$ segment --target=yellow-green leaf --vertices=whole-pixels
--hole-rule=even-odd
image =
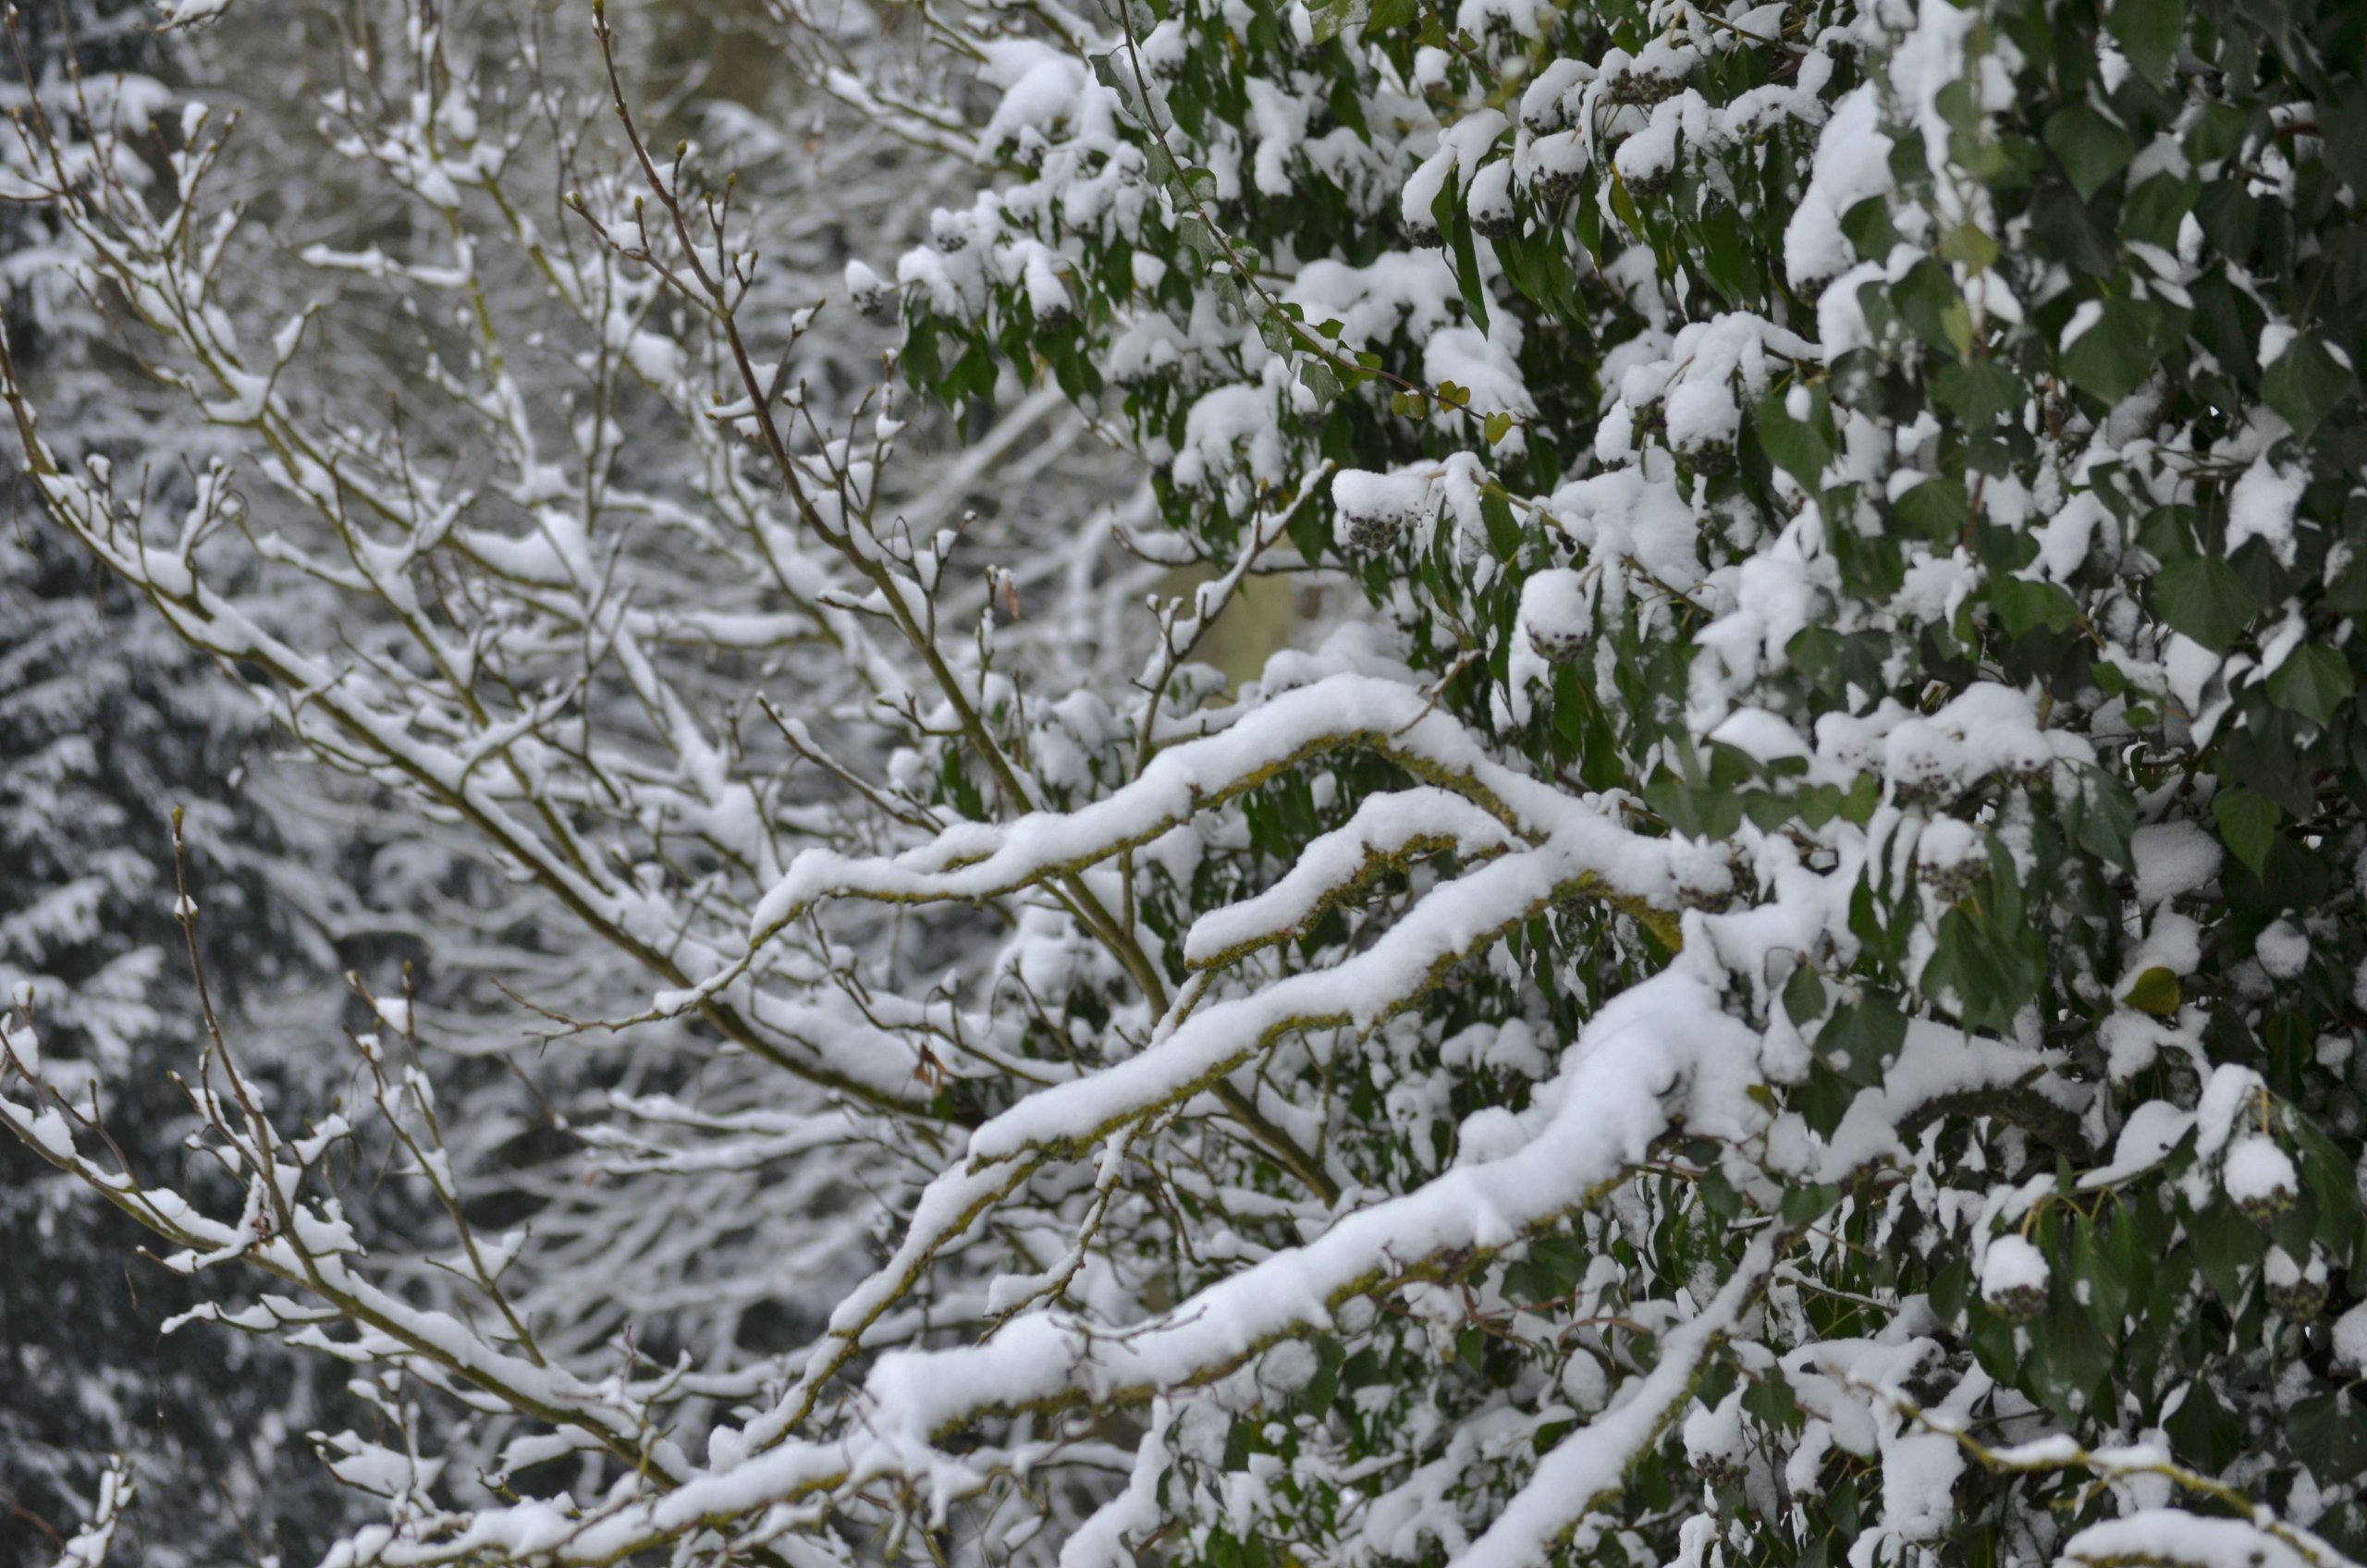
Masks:
[[[2165,1019],[2175,1015],[2182,1000],[2182,992],[2177,976],[2168,968],[2157,965],[2147,969],[2139,974],[2122,998],[2128,1007]]]

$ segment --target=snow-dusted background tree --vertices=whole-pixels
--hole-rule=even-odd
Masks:
[[[1388,1563],[2351,1562],[2367,1552],[2367,1245],[2361,1212],[2367,730],[2355,698],[2367,442],[2354,364],[2367,349],[2367,33],[2349,0],[1530,3],[814,5],[719,18],[801,84],[794,106],[703,100],[653,11],[367,6],[319,17],[326,156],[243,151],[221,97],[102,92],[26,119],[12,195],[41,203],[129,366],[178,396],[153,439],[213,442],[183,496],[78,441],[18,356],[0,363],[25,473],[46,521],[249,685],[289,740],[515,886],[444,958],[517,998],[505,1025],[370,973],[341,1103],[267,1093],[239,1026],[206,1030],[190,1076],[229,1203],[117,1157],[19,1016],[0,1120],[220,1291],[212,1318],[345,1362],[374,1420],[315,1439],[338,1477],[383,1501],[330,1561]],[[1278,593],[1306,619],[1254,674],[1211,662],[1229,619]],[[226,53],[308,24],[184,0]],[[440,1232],[376,1217],[402,1202],[443,1210]]]
[[[80,1093],[89,1073],[107,1086],[109,1132],[128,1149],[176,1170],[176,1145],[191,1124],[184,1099],[156,1065],[183,1059],[196,1037],[195,993],[170,909],[172,808],[185,808],[210,896],[206,947],[234,1011],[287,1018],[299,1035],[336,1025],[337,948],[361,938],[336,863],[351,837],[309,806],[301,775],[258,770],[268,719],[67,537],[43,525],[19,485],[0,531],[0,993],[30,987],[41,1009],[61,1091]],[[158,1329],[201,1292],[130,1256],[118,1219],[80,1200],[81,1186],[11,1140],[0,1161],[0,1563],[54,1562],[122,1454],[148,1485],[138,1546],[157,1565],[316,1552],[355,1512],[316,1466],[289,1471],[283,1451],[334,1415],[335,1369],[264,1340],[209,1344]],[[87,447],[148,461],[169,494],[184,446],[144,423],[155,398],[104,364],[103,320],[74,298],[53,215],[35,205],[0,205],[0,286],[18,358],[38,376],[56,423]],[[63,82],[68,61],[96,75],[169,76],[176,66],[138,7],[71,6],[19,17],[17,51],[0,56],[0,86]],[[309,1102],[342,1073],[318,1053],[265,1053],[258,1071]]]
[[[212,998],[246,1047],[240,1061],[293,1107],[316,1108],[351,1092],[357,1061],[338,1028],[371,1017],[341,976],[349,967],[395,993],[409,985],[446,1060],[438,1080],[467,1096],[473,1192],[496,1214],[542,1207],[546,1159],[554,1114],[582,1084],[604,1094],[621,1073],[533,1055],[531,1084],[513,1076],[499,1054],[534,1041],[512,996],[587,1008],[643,998],[490,867],[472,864],[466,830],[440,831],[374,785],[271,755],[268,713],[129,596],[69,535],[44,527],[12,448],[0,622],[0,999],[32,988],[52,1087],[80,1102],[92,1076],[107,1089],[107,1131],[134,1164],[190,1179],[179,1144],[195,1121],[167,1071],[193,1062],[203,1025],[175,909],[171,809],[184,807]],[[273,1337],[157,1329],[201,1293],[130,1255],[118,1215],[72,1200],[78,1184],[9,1140],[0,1212],[6,1282],[0,1407],[0,1562],[48,1562],[98,1497],[111,1454],[127,1451],[143,1500],[117,1552],[156,1563],[311,1559],[372,1498],[339,1502],[330,1474],[304,1458],[303,1433],[367,1420],[334,1397],[345,1376],[334,1362],[282,1351]],[[319,91],[341,78],[339,18],[320,9],[200,34],[156,34],[140,8],[44,8],[19,17],[7,77],[30,76],[74,166],[106,143],[117,98],[170,119],[191,98],[240,116],[227,176],[274,227],[247,298],[275,301],[312,276],[284,254],[302,243],[362,238],[406,220],[404,194],[362,182],[331,194],[321,161]],[[38,195],[46,153],[38,132],[0,141],[13,199],[0,209],[14,359],[40,399],[49,439],[139,472],[160,509],[188,506],[196,476],[238,440],[177,408],[181,394],[137,372],[138,339],[110,329],[74,230]],[[728,15],[649,19],[644,55],[665,63],[679,117],[759,150],[815,134],[816,93],[793,128],[771,131],[742,102],[797,90],[776,67],[733,73]],[[914,229],[931,189],[907,166],[903,182],[775,227],[808,265],[836,276],[844,256],[831,225]],[[928,475],[958,498],[1006,452],[1058,484],[1083,425],[1040,399],[992,453]],[[434,408],[437,394],[410,355],[383,352],[394,322],[356,321],[351,362],[375,366],[377,386]],[[415,1227],[422,1194],[386,1184],[375,1149],[352,1157],[382,1242]],[[276,596],[276,619],[334,639],[342,611],[325,592]],[[769,1291],[702,1306],[730,1323],[751,1306],[776,1337],[804,1298]],[[460,18],[468,50],[511,47],[510,18],[495,10]],[[153,178],[156,142],[131,137],[118,165],[132,181]],[[637,1321],[653,1320],[648,1303],[619,1297]],[[543,1214],[544,1237],[566,1234],[558,1214]]]

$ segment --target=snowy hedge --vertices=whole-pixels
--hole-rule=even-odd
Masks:
[[[8,192],[54,204],[92,292],[224,446],[183,516],[145,515],[129,468],[50,441],[16,372],[5,386],[42,507],[189,639],[242,668],[291,737],[465,829],[614,964],[518,1016],[579,1065],[520,1229],[497,1243],[468,1201],[470,1100],[436,1098],[436,1023],[381,978],[354,1105],[277,1108],[243,1090],[233,1040],[208,1050],[215,1151],[247,1176],[246,1206],[214,1212],[111,1165],[97,1129],[50,1100],[20,1018],[0,1121],[222,1280],[221,1320],[360,1363],[386,1429],[319,1436],[337,1474],[387,1502],[330,1561],[1372,1564],[2345,1563],[2367,1555],[2367,1243],[2360,1191],[2367,1005],[2367,742],[2351,619],[2367,611],[2367,29],[2353,0],[1828,0],[1765,5],[1171,1],[775,5],[783,60],[872,128],[968,170],[913,234],[865,234],[820,317],[781,278],[768,234],[834,200],[783,175],[823,143],[749,129],[673,148],[606,12],[551,17],[518,54],[447,49],[436,11],[395,7],[326,104],[334,147],[411,217],[295,256],[252,246],[208,171],[237,154],[202,106],[166,113],[148,165],[102,114],[29,123]],[[459,1252],[379,1256],[338,1151],[359,1139],[451,1207]],[[1253,583],[1307,585],[1306,636],[1241,680],[1201,660]],[[809,336],[848,306],[901,312],[885,386],[840,398]],[[1058,416],[1128,456],[1042,499],[1013,432]],[[394,322],[416,321],[433,410],[390,423],[356,354],[413,360]],[[285,610],[303,581],[352,606],[335,635]],[[295,275],[266,291],[225,257]]]

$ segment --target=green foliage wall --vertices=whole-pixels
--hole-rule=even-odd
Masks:
[[[1005,366],[1122,412],[1155,459],[1167,522],[1225,562],[1281,517],[1303,558],[1350,571],[1444,707],[1573,792],[1617,794],[1631,823],[1702,845],[1695,906],[1799,911],[1787,865],[1841,874],[1846,907],[1808,911],[1796,940],[1726,941],[1732,1011],[1798,1047],[1763,1088],[1777,1136],[1683,1145],[1615,1221],[1590,1219],[1497,1278],[1503,1310],[1440,1344],[1324,1356],[1310,1396],[1362,1424],[1482,1406],[1564,1366],[1570,1331],[1528,1333],[1564,1304],[1695,1278],[1766,1225],[1826,1217],[1794,1316],[1697,1390],[1716,1432],[1646,1458],[1599,1542],[1606,1560],[1659,1561],[1704,1482],[1728,1522],[1705,1535],[1748,1562],[1837,1562],[1870,1533],[1896,1455],[1839,1448],[1801,1390],[1818,1340],[1925,1335],[1932,1399],[1950,1389],[1982,1440],[2054,1422],[2092,1446],[2141,1439],[2367,1551],[2360,1335],[2328,1329],[2367,1289],[2359,1200],[2367,724],[2356,698],[2367,580],[2367,435],[2355,368],[2367,349],[2367,10],[2343,3],[2011,0],[1911,5],[1248,6],[1133,0],[1094,75],[1127,108],[1108,126],[1029,125],[1007,149],[1034,172],[943,226],[938,254],[912,257],[907,372],[941,397],[983,393]],[[1907,1174],[1809,1188],[1779,1143],[1834,1141],[1897,1063],[1909,1016],[2045,1048],[2094,1096],[2079,1109],[1994,1103],[1921,1130]],[[1667,932],[1572,908],[1528,922],[1500,968],[1423,1005],[1435,1039],[1515,1014],[1562,1038],[1665,954]],[[1915,1540],[1947,1561],[2004,1562],[2114,1511],[2087,1481],[1973,1468]],[[1392,1074],[1366,1060],[1373,1131],[1344,1156],[1364,1182],[1397,1182],[1446,1152],[1445,1131],[1481,1105],[1527,1103],[1518,1080],[1475,1071],[1411,1128],[1378,1113]],[[1249,805],[1253,845],[1274,857],[1388,778],[1347,770],[1322,809],[1281,786]],[[1210,1559],[1282,1560],[1327,1532],[1341,1497],[1314,1486]],[[1019,265],[967,273],[949,239],[1060,257],[1058,299]],[[1235,1430],[1218,1469],[1302,1452],[1289,1422]],[[1214,892],[1197,885],[1146,905],[1152,925],[1177,936]],[[1324,479],[1336,469],[1397,476],[1395,510]],[[1459,1473],[1466,1521],[1524,1466]]]

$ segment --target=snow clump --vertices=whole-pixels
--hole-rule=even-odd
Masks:
[[[1537,655],[1551,664],[1576,663],[1587,646],[1592,631],[1592,612],[1584,579],[1579,572],[1567,569],[1553,569],[1535,572],[1522,588],[1520,623]]]
[[[2334,1323],[2331,1333],[2334,1362],[2336,1367],[2355,1374],[2367,1373],[2367,1301],[2349,1309]]]
[[[2266,1224],[2289,1210],[2300,1194],[2296,1170],[2288,1156],[2270,1138],[2255,1134],[2239,1138],[2229,1147],[2224,1161],[2222,1179],[2226,1191],[2240,1211],[2257,1223]]]
[[[2028,1322],[2042,1314],[2048,1301],[2049,1264],[2039,1249],[2020,1234],[2008,1234],[1992,1239],[1981,1267],[1981,1293],[1984,1301],[2001,1316],[2014,1322]]]
[[[1337,513],[1336,536],[1343,548],[1354,554],[1370,555],[1387,547],[1431,516],[1434,505],[1432,477],[1425,473],[1381,474],[1359,470],[1344,470],[1333,477],[1331,489]]]
[[[2255,942],[2255,955],[2263,970],[2274,979],[2291,980],[2300,974],[2306,966],[2310,956],[2310,946],[2307,937],[2288,920],[2279,919],[2260,932]]]
[[[2325,1306],[2329,1293],[2328,1271],[2324,1257],[2313,1244],[2306,1264],[2299,1263],[2280,1246],[2271,1247],[2263,1268],[2264,1294],[2270,1307],[2298,1325],[2313,1322]]]

